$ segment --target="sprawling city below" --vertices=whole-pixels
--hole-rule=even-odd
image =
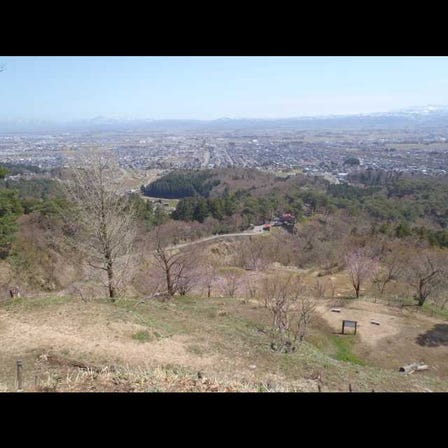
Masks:
[[[349,170],[358,167],[434,175],[445,174],[448,170],[448,129],[441,128],[436,130],[398,130],[332,131],[327,130],[305,131],[283,130],[261,131],[223,131],[188,133],[188,134],[135,131],[82,132],[45,134],[0,134],[0,163],[7,163],[33,165],[44,169],[65,166],[96,148],[112,151],[122,168],[145,169],[211,168],[226,167],[252,167],[285,172],[297,170],[314,175],[325,175],[336,180],[343,178]]]

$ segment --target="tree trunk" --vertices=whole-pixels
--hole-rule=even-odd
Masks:
[[[166,271],[167,290],[167,291],[170,297],[174,296],[175,291],[172,283],[170,270],[167,266]]]
[[[355,285],[354,284],[355,290],[356,298],[359,298],[360,286],[359,284]]]
[[[113,264],[112,260],[109,259],[107,262],[106,267],[108,278],[108,284],[109,296],[112,300],[114,303],[116,295],[116,291],[113,283],[114,277],[113,268]]]
[[[419,306],[423,306],[424,302],[425,304],[426,296],[423,291],[424,285],[423,280],[420,279],[418,285],[418,294],[416,298],[418,307]]]

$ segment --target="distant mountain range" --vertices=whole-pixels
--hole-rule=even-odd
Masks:
[[[237,118],[239,119],[223,118],[212,120],[173,119],[167,120],[139,119],[112,119],[104,117],[61,123],[47,121],[5,120],[0,122],[0,132],[6,133],[11,132],[71,132],[144,130],[153,131],[204,131],[223,130],[227,131],[248,129],[259,130],[265,129],[274,130],[328,130],[372,129],[433,128],[448,127],[448,106],[429,106],[404,109],[390,112],[350,115],[335,115],[271,119]]]

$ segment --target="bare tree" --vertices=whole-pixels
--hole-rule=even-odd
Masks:
[[[262,286],[262,293],[261,295],[264,300],[264,305],[267,309],[271,309],[275,305],[275,301],[282,300],[286,297],[290,296],[294,292],[294,288],[293,284],[295,279],[296,285],[298,285],[298,280],[291,274],[285,276],[280,273],[276,274],[277,275],[268,276],[263,279]]]
[[[361,288],[364,283],[374,276],[374,274],[377,268],[377,262],[375,258],[371,257],[366,249],[362,248],[358,248],[350,252],[346,255],[345,260],[351,282],[356,294],[356,298],[359,298]]]
[[[207,291],[207,297],[210,298],[211,296],[212,289],[217,279],[217,262],[212,256],[207,260],[208,262],[206,266],[202,266],[202,274],[201,276],[203,285],[204,285]]]
[[[135,215],[126,198],[116,192],[117,188],[113,185],[115,174],[113,164],[104,157],[95,156],[86,166],[72,168],[71,177],[64,185],[69,198],[76,206],[75,214],[76,220],[81,230],[78,234],[79,243],[87,249],[87,261],[90,267],[104,271],[107,277],[106,284],[109,296],[113,301],[117,295],[117,290],[124,278],[135,236]]]
[[[265,285],[265,305],[272,315],[272,336],[273,340],[271,346],[275,350],[280,351],[284,350],[286,351],[293,350],[290,338],[290,313],[289,313],[292,302],[293,287],[292,286],[292,275],[286,279],[278,279],[269,283],[266,278]]]
[[[408,281],[415,293],[414,298],[417,302],[418,306],[422,306],[430,295],[434,295],[441,284],[443,280],[442,275],[442,268],[441,261],[437,252],[426,249],[417,254],[409,256],[407,264],[403,269],[402,278]]]
[[[299,296],[297,302],[297,316],[295,326],[294,340],[303,341],[308,332],[309,328],[311,322],[316,309],[316,305],[313,300],[306,296]]]
[[[311,289],[313,296],[317,298],[321,298],[324,297],[326,292],[329,285],[328,281],[316,278],[315,282],[312,288]]]
[[[155,232],[156,247],[154,253],[155,264],[163,273],[166,285],[166,292],[168,297],[172,297],[177,293],[184,295],[192,288],[193,279],[189,267],[191,260],[190,255],[175,248],[175,246],[171,247],[166,244],[166,243],[158,228]]]
[[[400,257],[397,253],[393,252],[384,257],[381,264],[374,273],[373,278],[373,282],[379,292],[382,297],[387,285],[392,281],[398,279],[402,269],[402,261]]]

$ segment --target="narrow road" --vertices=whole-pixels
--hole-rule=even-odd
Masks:
[[[212,240],[221,238],[236,237],[241,237],[254,236],[263,234],[263,225],[255,226],[253,230],[238,233],[222,234],[205,237],[194,241],[189,242],[176,245],[169,246],[168,249],[173,249],[186,247],[195,244],[197,244]]]

